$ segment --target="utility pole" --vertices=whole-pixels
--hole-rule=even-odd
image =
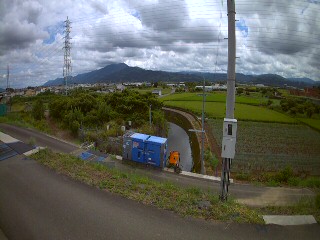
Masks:
[[[202,144],[201,149],[202,147],[201,158],[201,174],[205,174],[204,159],[204,132],[205,134],[204,129],[204,117],[205,101],[205,79],[203,79],[203,92],[202,96],[203,94],[202,109],[202,133],[201,131],[202,137],[201,142]]]
[[[8,92],[9,84],[9,75],[10,77],[9,73],[10,75],[9,65],[7,65],[7,90]]]
[[[152,113],[151,112],[152,104],[150,104],[149,107],[149,117],[150,129],[152,126]]]
[[[197,133],[201,132],[201,174],[206,174],[204,164],[204,141],[205,135],[204,137],[205,132],[204,127],[204,120],[205,102],[205,95],[206,97],[205,90],[205,80],[203,77],[203,94],[199,94],[199,96],[203,95],[202,110],[202,129],[200,130],[194,129],[190,129],[187,131],[193,132],[197,132]]]
[[[68,88],[68,82],[71,77],[72,66],[71,65],[71,57],[70,52],[71,48],[71,44],[70,40],[71,40],[70,36],[71,28],[71,23],[67,16],[67,20],[65,22],[65,40],[63,50],[64,48],[64,62],[63,73],[65,89],[65,93],[67,96]]]
[[[228,22],[228,64],[227,89],[226,112],[226,118],[224,119],[223,130],[222,153],[221,155],[223,159],[222,166],[221,184],[220,201],[227,201],[228,191],[228,187],[230,183],[229,177],[231,164],[235,154],[236,135],[237,127],[237,121],[234,117],[235,101],[235,79],[236,75],[235,72],[236,50],[235,20],[235,0],[227,0]]]

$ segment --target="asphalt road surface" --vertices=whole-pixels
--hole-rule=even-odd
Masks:
[[[318,224],[302,226],[286,227],[271,225],[264,226],[260,225],[238,224],[219,223],[189,218],[183,218],[171,212],[157,209],[153,207],[143,205],[134,201],[91,187],[58,174],[32,160],[27,160],[20,155],[0,162],[0,227],[9,239],[78,239],[162,239],[262,239],[315,239],[320,236],[320,229]]]
[[[69,143],[64,142],[48,136],[35,130],[23,128],[7,124],[0,123],[0,132],[1,130],[4,132],[15,138],[16,138],[26,143],[29,143],[31,139],[34,139],[36,144],[43,147],[47,147],[55,151],[68,153],[73,151],[77,149],[77,147]]]

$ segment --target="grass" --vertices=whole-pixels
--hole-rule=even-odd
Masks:
[[[21,127],[32,128],[38,129],[38,130],[46,133],[51,134],[52,132],[48,124],[45,119],[38,121],[40,120],[36,120],[29,114],[31,113],[15,112],[7,113],[7,114],[8,115],[0,117],[0,122],[2,123],[6,123],[16,125]]]
[[[318,195],[314,198],[304,198],[300,200],[300,202],[295,205],[291,206],[273,206],[263,207],[258,210],[259,211],[261,215],[274,215],[272,214],[279,215],[313,215],[318,223],[320,222],[320,194],[316,194]]]
[[[170,95],[165,97],[160,100],[164,101],[202,101],[202,96],[200,96],[200,92],[196,93],[179,93]],[[236,101],[237,103],[241,103],[253,105],[259,105],[264,104],[266,103],[268,99],[266,98],[261,97],[261,94],[257,95],[247,96],[244,95],[238,96],[236,96]],[[207,94],[206,98],[206,102],[226,102],[226,93],[224,92],[216,92],[212,93],[205,93]]]
[[[257,212],[245,206],[231,200],[225,203],[220,202],[217,196],[208,192],[204,192],[197,188],[188,188],[190,189],[181,188],[169,182],[158,182],[143,175],[139,175],[113,169],[110,169],[103,165],[89,162],[81,160],[73,156],[65,154],[55,153],[47,149],[45,149],[31,156],[36,161],[72,178],[93,186],[125,197],[142,203],[148,205],[152,205],[162,209],[170,210],[184,216],[190,216],[210,220],[216,220],[247,223],[257,223],[262,224],[263,220]]]
[[[257,121],[268,122],[290,123],[294,123],[298,122],[295,119],[278,112],[265,108],[261,107],[243,104],[236,103],[235,110],[235,117],[239,120]],[[166,106],[177,107],[192,111],[196,114],[200,115],[202,110],[202,102],[198,101],[165,101],[164,103]],[[225,103],[219,102],[206,102],[205,107],[205,112],[207,117],[214,118],[225,118]]]
[[[298,120],[316,129],[320,131],[320,119],[316,119],[304,118],[299,118]]]
[[[162,89],[163,88],[147,88],[145,89],[133,88],[133,90],[138,91],[138,92],[143,94],[144,93],[151,92],[156,89],[161,89],[162,94],[162,95],[169,94],[171,91],[171,89],[169,88]]]

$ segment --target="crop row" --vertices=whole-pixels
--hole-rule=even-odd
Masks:
[[[236,103],[235,110],[235,117],[239,120],[259,121],[266,122],[275,122],[290,123],[294,123],[297,121],[290,117],[283,114],[266,108],[244,104]],[[168,106],[183,108],[191,111],[196,114],[200,115],[202,110],[202,102],[198,101],[166,101],[163,103]],[[225,118],[225,103],[219,102],[206,102],[205,107],[205,113],[207,117],[214,118]]]
[[[253,122],[247,122],[239,121],[238,126],[237,138],[236,155],[233,161],[233,171],[246,171],[263,169],[267,171],[276,171],[289,165],[296,171],[304,170],[320,176],[320,133],[303,125],[288,124]],[[222,134],[222,120],[210,119],[209,123],[211,126],[212,132],[221,148]]]

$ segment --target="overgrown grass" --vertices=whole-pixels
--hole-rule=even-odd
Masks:
[[[203,191],[197,188],[188,188],[190,189],[181,188],[169,182],[164,183],[155,181],[145,176],[125,172],[114,169],[110,169],[105,166],[100,164],[87,162],[70,155],[55,153],[46,149],[32,155],[32,158],[45,165],[55,170],[72,178],[93,186],[103,189],[109,192],[116,193],[128,198],[135,200],[147,205],[152,205],[161,209],[165,209],[173,211],[183,216],[189,216],[211,220],[217,220],[247,223],[258,223],[262,224],[263,220],[257,212],[247,207],[237,203],[231,200],[225,203],[220,202],[217,196]]]
[[[314,198],[304,198],[300,200],[300,202],[292,206],[273,206],[263,207],[259,209],[260,214],[265,215],[270,215],[274,214],[279,215],[313,215],[318,223],[320,223],[320,194],[316,194],[318,195]]]
[[[240,173],[236,173],[233,175],[235,179],[242,181],[252,182],[258,185],[265,185],[273,187],[281,186],[300,187],[305,187],[315,189],[320,189],[320,177],[315,176],[307,177],[303,173],[297,174],[299,173],[294,173],[291,167],[287,166],[287,167],[277,172],[262,172]]]
[[[39,130],[40,131],[51,134],[52,132],[48,124],[45,119],[40,120],[36,120],[29,114],[31,113],[17,112],[6,113],[8,115],[0,117],[0,123],[6,123],[16,125],[21,127],[34,128]]]
[[[272,110],[264,107],[252,106],[253,105],[242,104],[236,103],[235,112],[235,117],[239,120],[259,121],[264,122],[292,123],[298,122],[295,119],[278,112]],[[163,103],[167,106],[177,107],[192,111],[196,114],[200,115],[202,110],[202,101],[166,101]],[[205,112],[207,117],[214,118],[219,118],[221,119],[225,117],[225,103],[219,102],[206,102],[205,107]]]

